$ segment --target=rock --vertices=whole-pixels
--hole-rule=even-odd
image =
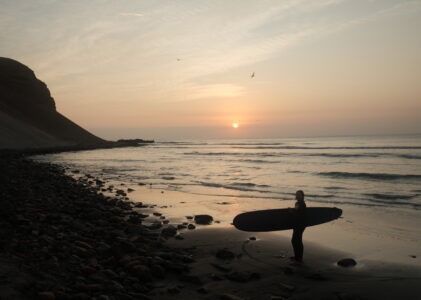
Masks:
[[[204,225],[208,225],[212,223],[213,219],[213,217],[209,215],[196,215],[194,218],[195,223],[197,224]]]
[[[194,230],[196,227],[196,226],[192,224],[188,224],[187,228],[190,230]]]
[[[204,287],[200,287],[198,290],[197,288],[197,292],[201,294],[207,294],[210,292]]]
[[[135,265],[130,269],[130,273],[138,278],[139,280],[144,281],[149,281],[152,279],[152,275],[150,270],[147,266],[141,265]]]
[[[217,269],[224,272],[228,272],[232,270],[232,268],[230,267],[225,266],[215,263],[211,263],[212,266]]]
[[[250,275],[251,274],[244,272],[235,271],[230,273],[224,276],[228,279],[232,281],[239,282],[246,282],[250,280]]]
[[[56,298],[54,292],[46,291],[44,292],[42,292],[38,293],[37,298],[37,299],[42,300],[55,300]]]
[[[270,298],[270,300],[286,300],[286,298],[282,296],[272,295]]]
[[[293,292],[295,289],[295,287],[294,286],[282,283],[280,283],[280,286],[282,290],[289,292]]]
[[[185,217],[189,220],[192,220],[194,218],[191,216],[187,216]]]
[[[410,257],[415,259],[416,258],[418,257],[415,255],[409,255]]]
[[[254,240],[252,241],[256,240],[256,237],[252,236],[253,237],[249,237],[249,240]]]
[[[224,280],[222,277],[214,273],[212,273],[211,275],[210,273],[210,278],[215,281],[220,281]]]
[[[158,212],[154,212],[153,215],[156,216],[162,216],[162,214]]]
[[[160,221],[156,221],[154,222],[150,225],[147,227],[152,230],[160,229],[162,227],[162,223]]]
[[[151,271],[152,275],[157,278],[162,279],[165,277],[165,269],[161,266],[158,264],[154,264],[153,266],[152,264]]]
[[[219,299],[222,300],[243,300],[245,299],[231,294],[224,294],[220,296]]]
[[[203,284],[202,279],[200,277],[193,275],[182,275],[180,278],[181,281],[192,283],[198,285],[199,285]]]
[[[178,224],[177,227],[178,231],[179,230],[187,228],[187,226],[182,224]]]
[[[169,287],[167,288],[167,292],[170,294],[178,294],[180,293],[180,289],[178,287],[174,286],[175,287]]]
[[[225,248],[221,249],[219,249],[216,253],[216,257],[220,259],[229,260],[231,260],[235,258],[235,254],[231,251]]]
[[[169,226],[163,229],[162,228],[161,235],[168,237],[172,237],[176,235],[177,233],[177,228],[173,227],[175,226],[170,225]]]
[[[337,262],[338,265],[342,267],[352,267],[356,265],[357,265],[357,263],[354,259],[350,258],[344,258],[346,259],[342,259]]]

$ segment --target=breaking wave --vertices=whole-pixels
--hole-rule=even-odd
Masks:
[[[341,172],[319,172],[321,173],[317,173],[317,175],[329,177],[333,178],[356,179],[360,179],[381,180],[410,180],[421,179],[421,175],[416,174],[399,174],[377,173],[361,173]]]

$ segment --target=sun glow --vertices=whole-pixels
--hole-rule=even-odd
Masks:
[[[237,127],[238,129],[239,125],[238,123],[234,123],[233,122],[232,127],[236,129]]]

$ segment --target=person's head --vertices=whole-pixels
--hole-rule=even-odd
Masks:
[[[304,192],[302,190],[298,190],[297,192],[296,190],[296,200],[301,202],[304,201]]]

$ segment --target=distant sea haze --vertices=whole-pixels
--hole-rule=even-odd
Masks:
[[[204,140],[162,141],[143,147],[100,150],[49,155],[38,159],[61,163],[111,181],[142,183],[172,189],[191,194],[204,194],[222,198],[253,199],[257,204],[260,199],[272,199],[276,201],[292,200],[295,190],[302,189],[306,192],[307,201],[313,205],[350,205],[372,207],[400,208],[414,210],[421,210],[421,136],[398,136],[396,137],[361,137],[262,139]]]

